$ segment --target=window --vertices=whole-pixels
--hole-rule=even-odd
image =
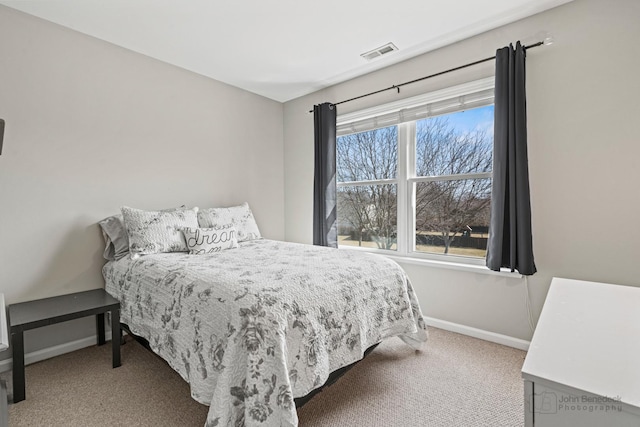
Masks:
[[[338,225],[339,245],[391,251],[399,255],[454,260],[479,264],[485,256],[489,224],[493,138],[493,77],[396,103],[338,117],[337,150]]]
[[[340,182],[337,195],[338,203],[338,224],[339,244],[357,244],[361,246],[392,250],[397,250],[397,195],[398,143],[397,126],[340,136],[337,141],[337,178]]]

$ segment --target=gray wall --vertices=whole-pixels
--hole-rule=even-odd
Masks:
[[[640,2],[633,0],[606,2],[598,0],[577,0],[568,4],[356,79],[286,103],[284,108],[286,240],[309,243],[312,239],[313,117],[308,112],[314,103],[339,101],[494,55],[496,49],[518,40],[528,43],[538,40],[539,33],[547,31],[555,37],[555,45],[529,50],[527,63],[529,147],[535,254],[539,272],[529,279],[534,318],[539,315],[552,277],[556,276],[640,286],[638,271],[640,229],[637,225],[640,197],[637,186],[640,181],[640,129],[637,125],[639,110],[640,30]],[[406,269],[416,287],[425,315],[526,340],[531,338],[524,301],[524,280],[405,264]],[[344,113],[492,75],[494,66],[490,63],[404,87],[399,95],[393,91],[338,106],[338,113]]]
[[[283,104],[250,93],[152,59],[0,5],[0,117],[6,120],[4,149],[0,159],[0,292],[4,292],[7,304],[105,286],[101,274],[103,241],[96,221],[118,212],[122,204],[149,210],[184,205],[205,207],[231,205],[248,200],[265,237],[284,239],[283,134]],[[94,334],[92,319],[61,325],[26,337],[27,352]]]

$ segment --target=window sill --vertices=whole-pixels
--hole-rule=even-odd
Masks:
[[[383,255],[399,263],[404,263],[429,267],[442,268],[475,273],[513,278],[522,278],[523,276],[517,272],[512,272],[507,269],[503,269],[499,272],[488,269],[487,266],[462,263],[442,261],[402,256],[389,255],[385,254]]]
[[[427,267],[441,268],[460,271],[518,279],[524,277],[520,273],[511,271],[507,269],[503,269],[499,272],[488,269],[485,265],[459,262],[453,262],[422,258],[423,257],[404,256],[391,253],[391,251],[377,250],[369,250],[355,247],[341,246],[340,249],[360,251],[381,255],[393,260],[401,264],[409,264]]]

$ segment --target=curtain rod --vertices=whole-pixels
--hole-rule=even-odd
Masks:
[[[349,102],[393,89],[397,89],[398,93],[400,92],[400,87],[418,82],[435,77],[472,66],[492,60],[496,58],[495,54],[494,56],[475,61],[464,65],[453,68],[433,74],[416,79],[396,85],[393,85],[389,87],[372,92],[342,101],[331,104],[333,105],[337,105]],[[545,44],[545,41],[540,41],[524,47],[525,50],[537,47]],[[309,113],[314,112],[311,109]]]

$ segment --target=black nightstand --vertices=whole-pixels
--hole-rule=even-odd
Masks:
[[[105,331],[104,312],[111,312],[112,336],[112,349],[113,369],[120,366],[120,303],[103,289],[97,289],[88,291],[9,305],[9,320],[13,358],[13,402],[17,403],[25,399],[24,331],[91,315],[96,315],[97,338],[97,345],[105,344]]]

